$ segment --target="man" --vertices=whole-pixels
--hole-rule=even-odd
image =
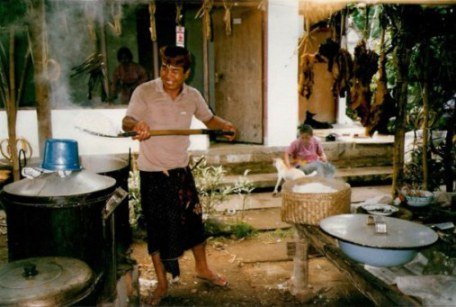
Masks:
[[[142,84],[134,91],[123,122],[123,130],[138,132],[134,139],[140,140],[140,149],[138,164],[140,171],[142,208],[146,219],[148,238],[148,250],[154,266],[158,282],[157,287],[147,303],[152,305],[157,304],[166,295],[168,286],[163,262],[176,260],[187,248],[192,250],[195,260],[197,276],[217,286],[227,286],[227,280],[209,268],[206,258],[204,228],[202,221],[202,211],[192,175],[188,167],[189,159],[187,151],[189,144],[189,136],[166,136],[150,137],[149,129],[189,129],[193,114],[211,129],[221,129],[235,132],[235,128],[230,122],[213,115],[199,92],[184,83],[190,74],[190,54],[185,48],[167,46],[160,49],[162,62],[160,78]],[[233,141],[234,135],[226,138]]]
[[[112,82],[111,87],[111,91],[113,96],[112,100],[120,91],[120,102],[123,104],[127,104],[135,88],[148,80],[147,74],[144,68],[140,65],[134,62],[133,61],[133,56],[130,50],[126,47],[121,47],[117,53],[117,58],[120,64],[115,70],[113,74]]]

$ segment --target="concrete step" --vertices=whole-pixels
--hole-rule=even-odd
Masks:
[[[390,180],[392,173],[392,166],[377,166],[375,167],[342,168],[337,169],[335,177],[352,184],[384,183]],[[256,188],[272,188],[276,185],[277,179],[277,172],[271,172],[269,173],[256,173],[248,174],[247,178],[253,183]],[[226,185],[232,185],[239,179],[239,175],[226,175],[223,182]]]
[[[273,165],[273,159],[277,157],[282,157],[286,147],[269,147],[260,145],[230,144],[217,144],[212,146],[206,151],[191,151],[191,157],[195,162],[200,157],[205,155],[208,165],[223,166],[228,175],[232,175],[243,174],[246,169],[250,170],[251,174],[275,173],[276,169]],[[392,155],[393,143],[388,140],[381,141],[374,141],[369,139],[365,140],[328,142],[322,142],[326,154],[330,162],[338,168],[350,168],[371,167],[392,166]]]
[[[251,193],[249,196],[243,195],[229,195],[223,202],[216,206],[216,210],[219,212],[231,212],[234,214],[239,211],[245,210],[267,209],[274,208],[280,208],[282,204],[282,200],[280,192],[277,196],[273,196],[271,191],[266,192]],[[371,198],[386,195],[390,195],[391,191],[391,185],[382,185],[380,186],[351,187],[351,203],[359,203]]]

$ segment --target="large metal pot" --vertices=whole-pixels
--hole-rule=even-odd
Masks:
[[[97,272],[102,272],[105,261],[103,239],[102,210],[107,200],[115,189],[115,180],[109,177],[103,176],[83,170],[72,173],[68,176],[63,178],[56,173],[46,174],[34,179],[25,179],[6,185],[0,195],[0,200],[6,209],[8,233],[8,249],[10,261],[33,257],[54,256],[60,256],[77,258],[89,264],[91,268]]]
[[[80,302],[91,294],[95,281],[94,275],[87,264],[77,259],[60,257],[43,257],[41,258],[32,258],[11,262],[0,268],[0,306],[69,306]]]
[[[111,177],[116,180],[116,188],[120,187],[127,192],[129,191],[128,182],[130,167],[129,159],[113,156],[97,155],[80,156],[82,167],[89,171],[102,175]],[[132,233],[129,218],[129,211],[128,196],[122,202],[116,210],[115,217],[115,231],[116,243],[120,251],[125,251],[130,245],[132,241]]]
[[[420,249],[430,246],[438,240],[438,236],[433,230],[426,226],[416,223],[395,218],[387,217],[381,217],[382,222],[371,223],[375,220],[364,214],[344,214],[328,217],[320,222],[321,229],[328,234],[336,238],[342,251],[349,257],[356,261],[370,265],[381,267],[385,267],[402,265],[412,260]],[[382,232],[378,232],[380,227]]]

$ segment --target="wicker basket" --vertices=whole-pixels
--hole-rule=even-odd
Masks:
[[[350,212],[351,192],[350,185],[340,180],[318,177],[305,177],[293,181],[289,181],[284,184],[282,190],[282,201],[281,218],[284,222],[296,224],[301,224],[318,225],[321,220],[329,216]],[[296,193],[292,192],[293,186],[313,182],[318,182],[331,187],[337,190],[337,192],[329,193]]]

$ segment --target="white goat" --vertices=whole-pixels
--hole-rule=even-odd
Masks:
[[[311,173],[312,174],[307,175],[302,171],[294,167],[290,168],[287,167],[284,162],[283,159],[279,158],[274,158],[274,160],[273,164],[276,168],[278,173],[277,177],[277,182],[273,192],[273,196],[276,196],[278,192],[278,189],[281,184],[282,180],[288,181],[289,180],[293,180],[304,177],[309,177],[314,176],[318,173],[315,171]]]

